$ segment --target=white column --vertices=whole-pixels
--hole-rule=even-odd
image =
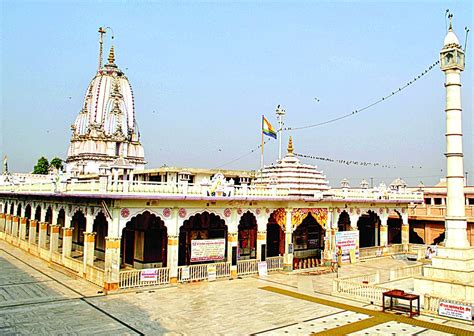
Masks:
[[[266,243],[267,235],[267,228],[268,218],[264,208],[261,212],[257,217],[257,247],[256,245],[257,251],[257,260],[262,260],[264,256],[261,254],[264,253],[266,258],[267,242]],[[262,251],[262,247],[264,244],[266,248],[264,252],[263,252]]]
[[[378,238],[377,231],[376,232],[376,237],[375,235],[376,242],[376,246],[381,246],[383,247],[387,245],[388,241],[388,215],[384,210],[384,212],[380,217],[381,222],[380,225],[380,242],[377,243]]]
[[[39,230],[38,245],[39,247],[44,249],[46,248],[47,238],[47,223],[45,222],[39,222]]]
[[[445,247],[468,247],[469,243],[467,239],[467,224],[465,214],[464,197],[464,176],[463,159],[462,136],[462,124],[461,85],[460,70],[456,69],[444,70],[446,78],[445,86],[446,90],[446,142],[447,174],[446,178],[447,188],[447,211],[445,219],[446,232],[445,243]]]
[[[293,269],[293,251],[294,249],[292,237],[293,228],[292,227],[292,218],[291,214],[292,210],[290,209],[286,209],[285,235],[285,247],[284,262],[283,260],[284,265],[284,267],[283,265],[285,271],[292,271]],[[291,252],[290,249],[290,245],[291,247]]]
[[[178,267],[179,245],[179,229],[183,222],[183,220],[179,218],[178,213],[178,207],[171,210],[171,215],[169,219],[165,219],[165,224],[167,228],[168,237],[167,246],[167,261],[166,265],[170,270],[170,283],[177,283],[178,279]]]
[[[30,220],[29,234],[28,239],[30,246],[33,244],[36,244],[36,235],[37,233],[36,228],[38,224],[38,221],[36,220]]]
[[[52,253],[56,253],[58,252],[59,236],[59,232],[60,228],[59,225],[55,225],[53,223],[50,227],[51,232],[50,233],[50,252]]]
[[[0,213],[0,231],[5,232],[6,224],[6,214],[4,213]]]
[[[68,227],[66,228],[67,227],[63,228],[63,247],[62,252],[63,258],[66,257],[71,257],[72,249],[72,238],[73,228]]]
[[[403,245],[403,251],[408,251],[409,239],[409,230],[408,213],[408,209],[405,209],[401,216],[402,218],[401,237],[402,247]]]
[[[96,233],[94,232],[84,232],[84,252],[83,257],[84,269],[84,273],[87,273],[87,265],[92,266],[93,266],[94,262],[94,258],[95,240]]]
[[[238,244],[238,225],[239,217],[236,209],[231,209],[231,214],[230,218],[226,221],[228,226],[227,249],[227,261],[232,262],[232,248],[237,248]],[[237,276],[237,265],[231,265],[231,276],[236,279]]]
[[[104,289],[107,291],[111,291],[119,289],[120,267],[120,253],[121,237],[106,237],[105,248],[105,265],[104,270],[105,278]]]

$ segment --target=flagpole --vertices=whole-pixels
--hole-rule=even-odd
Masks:
[[[264,131],[263,133],[264,127],[264,117],[262,114],[262,119],[261,136],[261,173],[263,177],[263,173],[264,157]]]

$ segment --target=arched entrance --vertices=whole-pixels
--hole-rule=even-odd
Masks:
[[[21,214],[22,206],[20,202],[17,207],[16,216],[21,217]]]
[[[65,210],[61,208],[58,213],[57,218],[57,225],[60,226],[59,233],[59,237],[58,246],[61,247],[62,247],[63,237],[63,229],[65,226]]]
[[[228,230],[224,220],[212,213],[204,212],[190,217],[187,221],[186,219],[180,229],[179,239],[178,265],[191,265],[191,243],[193,240],[214,239],[225,239],[225,251],[224,255],[227,256],[227,234]],[[194,264],[208,263],[209,261],[192,263]]]
[[[401,244],[402,242],[401,234],[402,228],[402,219],[399,213],[395,211],[395,212],[391,213],[387,221],[388,230],[388,234],[387,241],[388,245],[395,244]]]
[[[294,256],[293,263],[295,268],[304,268],[313,267],[319,265],[321,262],[322,251],[324,250],[324,237],[325,231],[321,225],[317,221],[310,212],[309,212],[298,227],[294,230],[293,235]]]
[[[73,216],[71,220],[71,226],[73,229],[72,233],[72,237],[73,249],[79,250],[81,251],[83,250],[84,240],[84,233],[86,229],[86,219],[82,211],[78,210]]]
[[[94,220],[93,226],[93,230],[96,234],[95,241],[95,256],[103,260],[105,257],[105,237],[107,236],[108,228],[108,224],[107,220],[105,216],[102,212],[99,212]]]
[[[380,218],[376,214],[376,213],[372,211],[368,211],[368,213],[360,216],[357,225],[359,232],[359,244],[360,248],[368,247],[377,246],[380,241]]]
[[[345,210],[340,213],[338,221],[338,231],[349,231],[351,230],[351,226],[350,217],[348,213]]]
[[[31,218],[31,205],[29,204],[27,204],[25,208],[25,218],[27,219],[26,222],[26,237],[29,237],[30,222]]]
[[[280,210],[277,210],[271,214],[268,221],[267,226],[267,237],[266,241],[267,247],[267,257],[283,256],[285,252],[285,234],[283,229],[281,225],[277,222],[276,217],[276,212]]]
[[[250,212],[246,212],[248,213],[243,214],[240,220],[238,227],[239,254],[239,259],[242,260],[252,259],[256,259],[257,250],[257,222],[255,216]]]
[[[36,226],[36,241],[40,240],[39,239],[39,234],[40,226],[39,222],[41,221],[41,206],[38,205],[35,210],[35,214],[34,219],[38,222]]]
[[[157,216],[147,211],[132,218],[126,225],[122,232],[122,241],[121,250],[123,263],[138,269],[147,268],[166,267],[167,257],[167,229],[164,222]]]

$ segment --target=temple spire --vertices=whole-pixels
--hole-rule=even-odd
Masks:
[[[288,154],[289,156],[293,156],[293,149],[294,151],[293,145],[292,138],[290,135],[289,140],[288,146],[287,148]]]
[[[115,61],[115,56],[114,47],[112,44],[110,51],[108,59],[109,64],[116,64],[114,63]]]

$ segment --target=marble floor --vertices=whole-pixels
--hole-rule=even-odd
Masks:
[[[313,334],[336,335],[425,335],[474,334],[474,328],[468,325],[425,316],[415,319],[402,318],[396,315],[379,312],[379,308],[333,297],[325,293],[332,279],[327,275],[314,276],[274,274],[262,279],[255,277],[232,280],[183,284],[176,287],[140,290],[104,295],[100,288],[81,279],[73,278],[52,268],[48,267],[48,263],[2,241],[0,245],[0,335],[7,335],[178,335],[306,335]],[[358,270],[352,268],[351,273],[369,268],[381,268],[383,263],[376,262],[371,266],[364,265]]]

